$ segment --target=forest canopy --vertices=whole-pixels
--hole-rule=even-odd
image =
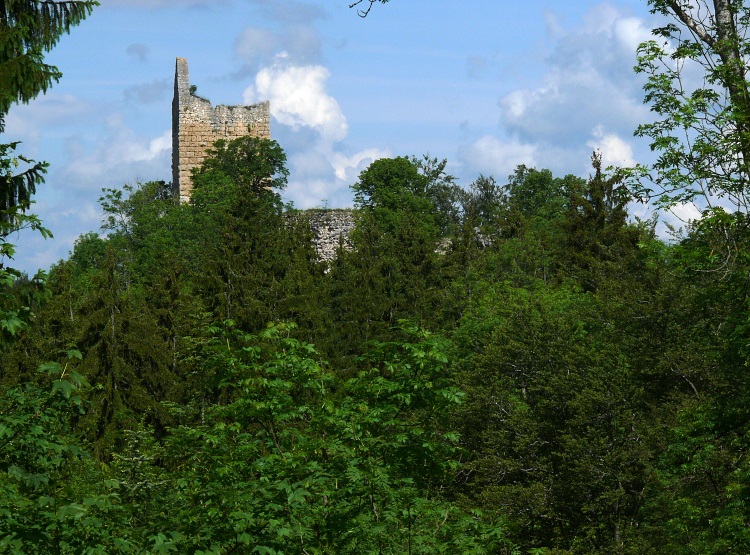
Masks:
[[[448,173],[446,160],[410,155],[376,160],[353,183],[356,226],[330,263],[318,259],[309,218],[283,203],[279,192],[287,182],[286,153],[275,141],[247,138],[217,143],[192,177],[195,189],[189,202],[180,204],[165,181],[139,182],[102,190],[102,232],[81,235],[69,256],[32,280],[3,265],[0,277],[0,554],[135,553],[388,554],[718,554],[750,552],[748,521],[750,418],[748,291],[750,228],[744,198],[747,183],[744,43],[745,6],[716,1],[714,18],[700,19],[680,3],[654,1],[653,9],[675,17],[692,36],[671,53],[652,42],[641,46],[639,68],[650,75],[646,93],[662,123],[639,128],[663,155],[651,169],[606,169],[600,152],[592,152],[589,176],[557,175],[547,169],[519,165],[509,177],[480,175],[465,189]],[[45,166],[16,156],[11,143],[0,149],[0,256],[11,257],[10,231],[24,225],[48,233],[27,210]],[[650,196],[640,171],[654,174],[663,206],[704,195],[704,216],[667,241],[655,234],[657,219],[639,220],[628,213],[634,199]],[[27,38],[24,47],[40,53],[87,14],[95,3],[73,2]],[[658,69],[662,58],[705,60],[709,87],[691,92],[674,89],[680,74]],[[39,6],[12,2],[5,7],[3,24],[15,28]],[[688,127],[705,141],[681,144],[673,134]],[[671,24],[656,33],[676,40],[683,36]],[[10,101],[24,101],[26,93],[18,86]],[[18,159],[36,168],[19,174]],[[729,197],[732,208],[709,203]],[[368,12],[375,1],[353,3]]]

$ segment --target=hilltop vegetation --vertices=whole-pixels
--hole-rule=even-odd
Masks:
[[[196,174],[192,203],[177,204],[163,181],[104,191],[105,236],[82,235],[70,257],[51,268],[45,298],[34,301],[32,325],[5,343],[3,358],[1,546],[15,553],[231,553],[515,553],[628,553],[741,552],[748,548],[743,522],[747,415],[745,393],[747,263],[743,247],[723,258],[723,229],[741,246],[749,234],[741,216],[708,217],[669,246],[654,236],[654,222],[631,222],[626,212],[628,194],[618,174],[606,176],[596,153],[588,180],[520,166],[504,185],[482,176],[466,191],[456,185],[439,160],[408,158],[380,159],[363,172],[354,188],[359,209],[351,250],[341,250],[329,267],[317,260],[303,218],[286,219],[277,189],[285,183],[284,152],[273,142],[244,138],[230,149],[220,146]]]
[[[716,1],[714,18],[676,2],[652,0],[653,11],[675,15],[693,39],[672,24],[655,31],[677,48],[651,42],[641,45],[638,70],[648,74],[647,98],[661,120],[638,129],[661,155],[651,170],[657,192],[647,189],[645,168],[606,171],[595,151],[588,178],[521,166],[505,181],[481,175],[467,188],[459,187],[439,159],[406,157],[377,160],[355,182],[356,228],[330,264],[317,260],[304,217],[287,217],[279,193],[287,181],[285,153],[276,142],[247,138],[219,144],[193,176],[192,201],[179,205],[167,183],[156,181],[103,191],[104,234],[81,235],[69,257],[31,279],[0,265],[0,554],[184,553],[336,554],[721,554],[750,552],[747,522],[750,467],[749,319],[748,98],[745,71],[747,7]],[[32,99],[60,77],[42,58],[60,35],[88,15],[96,1],[7,3],[0,10],[0,69],[11,77],[0,85],[0,117],[12,103]],[[46,166],[16,154],[16,144],[0,145],[0,256],[6,261],[13,253],[12,234],[24,227],[49,234],[27,209]],[[703,196],[703,217],[666,242],[655,235],[656,219],[641,222],[627,213],[634,197],[657,199],[664,208]],[[691,62],[706,70],[702,86],[687,91],[680,71]],[[388,0],[353,2],[364,10]]]

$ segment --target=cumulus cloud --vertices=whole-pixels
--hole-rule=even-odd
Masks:
[[[610,151],[616,163],[633,162],[633,150],[622,137],[630,137],[637,124],[648,118],[648,109],[643,105],[641,88],[632,71],[637,45],[650,37],[649,29],[642,20],[630,16],[610,6],[594,7],[576,29],[565,31],[552,15],[547,15],[547,29],[554,46],[546,60],[547,70],[540,83],[534,87],[514,90],[500,98],[501,124],[505,131],[525,143],[539,144],[541,148],[570,149],[573,144],[579,149],[584,145]],[[594,137],[591,142],[592,128]]]
[[[348,125],[337,101],[327,93],[326,84],[331,75],[328,69],[320,65],[291,65],[288,61],[288,55],[281,53],[272,66],[262,68],[255,77],[255,83],[246,89],[243,96],[244,102],[249,104],[263,100],[270,100],[271,114],[277,121],[294,129],[310,128],[316,131],[324,141],[333,142],[342,140],[348,132]]]
[[[327,207],[336,206],[340,204],[334,197],[340,191],[341,187],[332,187],[334,184],[331,180],[321,176],[317,178],[308,176],[303,179],[294,178],[290,179],[285,195],[293,200],[295,207],[303,209],[318,207]]]
[[[93,149],[88,151],[87,146],[74,138],[70,140],[67,146],[71,161],[63,170],[68,182],[80,189],[96,189],[106,186],[112,186],[131,181],[133,177],[145,179],[168,179],[171,174],[171,129],[154,138],[139,137],[129,127],[125,126],[122,117],[115,115],[108,119],[106,132]]]
[[[369,166],[374,160],[392,155],[389,151],[373,148],[349,154],[333,149],[319,140],[307,148],[293,153],[289,158],[291,177],[284,196],[300,208],[306,208],[323,206],[332,207],[350,206],[352,202],[352,194],[349,186],[358,180],[359,174]]]
[[[548,168],[556,173],[586,175],[590,170],[590,155],[593,148],[601,151],[605,165],[631,166],[644,154],[646,144],[640,145],[631,137],[638,124],[649,119],[649,108],[643,105],[643,90],[633,71],[637,45],[651,38],[650,28],[645,21],[609,5],[599,5],[590,9],[580,22],[572,27],[550,12],[544,15],[549,48],[544,60],[543,72],[535,83],[505,93],[498,99],[499,117],[499,133],[472,138],[459,152],[464,166],[474,171],[506,176],[519,164]],[[469,75],[482,71],[484,58],[467,60]]]
[[[672,207],[669,212],[681,223],[684,224],[701,219],[702,215],[700,210],[692,203],[684,203]]]
[[[553,49],[548,55],[547,62],[550,66],[561,68],[578,68],[584,66],[595,68],[602,75],[624,80],[632,87],[638,87],[632,78],[632,66],[635,61],[635,53],[639,44],[652,38],[650,27],[642,19],[632,16],[608,4],[601,4],[591,8],[585,15],[581,25],[574,29],[565,32],[560,24],[553,23],[554,14],[547,19],[548,32],[555,45]]]
[[[327,90],[331,72],[320,63],[322,43],[314,22],[326,17],[325,11],[317,5],[306,1],[249,0],[251,4],[268,20],[274,23],[271,27],[248,26],[236,39],[233,48],[235,56],[243,63],[241,69],[232,75],[236,79],[252,78],[252,84],[244,91],[243,101],[249,104],[269,99],[273,125],[273,137],[286,147],[291,177],[283,197],[301,208],[320,206],[345,206],[351,203],[350,185],[362,169],[374,159],[385,154],[380,149],[366,149],[352,154],[343,142],[348,133],[347,121],[336,99]]]
[[[320,64],[301,63],[299,59],[285,51],[274,55],[270,62],[258,69],[243,95],[243,101],[246,105],[269,99],[273,125],[273,137],[287,149],[290,178],[283,197],[301,208],[306,208],[325,205],[335,207],[351,205],[352,197],[349,187],[372,161],[390,155],[389,151],[379,148],[350,149],[345,142],[348,132],[347,120],[337,100],[328,92],[329,70]],[[246,45],[264,42],[266,36],[273,44],[273,37],[261,29],[245,34]]]
[[[322,206],[334,207],[351,206],[352,196],[349,186],[356,181],[360,173],[376,159],[391,156],[390,151],[377,148],[368,148],[350,153],[345,145],[340,143],[330,143],[311,131],[304,141],[297,142],[286,140],[289,133],[299,135],[286,126],[277,126],[273,135],[285,145],[293,145],[288,151],[288,164],[290,171],[290,179],[284,194],[285,199],[290,200],[299,208],[306,208]]]
[[[503,176],[510,175],[517,166],[523,164],[533,167],[536,165],[537,147],[533,145],[519,142],[515,140],[503,141],[493,136],[487,135],[480,138],[470,145],[462,149],[460,156],[469,166],[478,172],[486,175]]]
[[[650,28],[641,19],[633,17],[615,17],[612,25],[613,29],[613,33],[617,38],[618,44],[625,53],[631,53],[635,52],[640,44],[653,38]]]
[[[636,163],[634,158],[632,146],[615,134],[609,133],[605,133],[602,126],[597,126],[592,133],[594,139],[586,143],[590,148],[600,151],[602,155],[602,163],[603,167],[613,166],[624,167],[633,167]]]
[[[526,140],[543,140],[551,143],[568,144],[577,139],[580,144],[593,126],[604,125],[609,128],[627,129],[631,132],[647,113],[639,98],[625,92],[618,82],[607,79],[594,67],[583,65],[573,69],[553,68],[545,78],[545,82],[535,89],[516,90],[500,99],[503,124],[506,129]]]
[[[359,176],[359,174],[373,162],[381,158],[390,157],[390,152],[386,150],[375,148],[368,148],[348,156],[340,153],[332,153],[330,159],[337,179],[350,183],[355,182]]]

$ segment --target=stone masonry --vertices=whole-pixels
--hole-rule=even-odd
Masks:
[[[212,108],[211,102],[192,93],[190,89],[187,59],[177,57],[176,62],[174,93],[172,112],[172,132],[173,152],[172,156],[173,188],[174,194],[179,196],[181,202],[189,201],[191,190],[191,169],[200,165],[206,156],[206,152],[219,139],[231,140],[248,135],[260,138],[270,139],[270,126],[269,103],[265,102],[249,106],[230,106],[220,105]]]
[[[325,262],[331,262],[335,256],[340,243],[347,250],[351,249],[349,237],[356,224],[354,213],[353,209],[336,209],[330,210],[311,209],[303,211],[303,216],[310,222],[310,226],[313,232],[313,244],[319,259]]]

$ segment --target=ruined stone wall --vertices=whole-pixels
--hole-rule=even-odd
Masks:
[[[297,213],[293,218],[303,218],[308,222],[313,233],[312,242],[318,257],[321,261],[329,262],[335,259],[338,248],[340,244],[347,250],[353,249],[349,236],[356,226],[356,209],[308,209]],[[474,240],[480,249],[488,249],[493,243],[493,238],[482,233],[481,228],[477,227],[474,230]],[[435,246],[435,253],[442,255],[447,254],[452,247],[452,239],[448,237],[442,237]]]
[[[309,221],[313,234],[313,244],[319,259],[326,262],[334,260],[339,243],[343,243],[344,248],[350,249],[349,235],[355,226],[355,217],[353,209],[335,209],[331,210],[311,209],[302,212],[302,217]]]
[[[173,158],[172,163],[173,181],[173,190],[183,203],[189,199],[191,190],[191,170],[202,163],[206,155],[206,151],[219,139],[230,140],[249,135],[256,137],[270,139],[270,124],[269,103],[265,102],[249,106],[212,106],[211,102],[190,92],[190,86],[187,59],[177,58],[176,63],[172,119]]]

